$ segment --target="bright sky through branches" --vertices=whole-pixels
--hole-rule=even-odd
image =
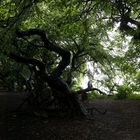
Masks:
[[[110,55],[113,56],[124,56],[125,54],[128,50],[129,46],[129,42],[130,42],[132,37],[128,36],[125,41],[121,42],[121,46],[113,46],[113,48],[111,49],[109,48],[111,44],[112,41],[115,41],[118,36],[120,36],[120,34],[118,30],[119,24],[120,23],[116,24],[116,27],[111,31],[106,32],[108,33],[108,41],[102,41],[101,43],[104,47],[104,49],[108,51],[109,50]],[[87,70],[88,71],[90,71],[91,77],[88,76],[88,74],[84,76],[82,83],[82,87],[85,88],[87,87],[87,82],[91,80],[93,84],[93,85],[95,88],[99,88],[100,90],[104,90],[109,91],[103,86],[102,82],[104,81],[105,82],[109,77],[107,75],[103,74],[99,67],[97,66],[99,65],[93,65],[93,62],[89,62],[86,64]],[[121,76],[121,72],[117,71],[117,75],[112,79],[114,83],[119,84],[117,85],[122,85],[124,81],[124,79],[122,75]]]

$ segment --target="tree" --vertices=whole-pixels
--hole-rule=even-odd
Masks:
[[[139,40],[139,22],[135,19],[138,15],[136,1],[111,0],[106,2],[100,0],[96,1],[85,0],[81,1],[74,0],[70,1],[38,0],[29,1],[25,0],[21,1],[18,0],[14,1],[5,1],[1,1],[0,15],[0,41],[1,45],[0,49],[1,53],[0,58],[0,65],[2,66],[0,70],[0,78],[4,84],[13,89],[13,84],[16,83],[19,89],[23,90],[25,86],[30,91],[34,92],[33,96],[34,102],[40,104],[39,98],[48,87],[51,88],[53,96],[73,112],[73,114],[81,114],[86,116],[87,112],[83,104],[79,101],[77,96],[81,91],[72,91],[74,78],[80,79],[82,75],[86,75],[87,71],[86,66],[87,61],[95,64],[94,67],[96,74],[96,69],[99,69],[102,73],[108,77],[106,80],[101,81],[105,87],[109,88],[111,92],[113,86],[116,85],[115,80],[116,75],[125,75],[123,76],[127,81],[129,73],[133,73],[134,78],[139,67],[139,48],[135,41],[133,43],[134,47],[131,46],[133,42],[127,43],[128,47],[124,44],[125,40],[128,42],[127,36],[132,36],[132,40]],[[119,23],[119,27],[112,37],[109,32],[114,29],[117,23]],[[96,90],[104,94],[100,89],[94,87],[82,90],[87,92],[91,90]],[[127,51],[122,53],[122,45]],[[48,103],[48,104],[52,102],[50,98]],[[7,83],[7,78],[11,82]],[[92,74],[87,75],[93,77]],[[135,63],[131,65],[134,61]]]

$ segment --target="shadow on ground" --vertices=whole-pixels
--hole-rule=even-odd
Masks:
[[[140,140],[140,100],[125,100],[119,101],[121,100],[103,99],[97,100],[90,102],[84,104],[88,107],[95,107],[102,111],[102,110],[107,109],[107,114],[103,115],[93,110],[93,116],[94,120],[89,120],[77,118],[76,119],[66,118],[44,118],[33,116],[32,114],[22,111],[18,113],[7,116],[5,114],[10,111],[14,110],[23,100],[23,93],[16,93],[4,92],[0,94],[0,140],[32,140],[30,139],[37,140],[110,140]]]

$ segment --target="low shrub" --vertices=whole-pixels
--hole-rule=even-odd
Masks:
[[[97,99],[103,99],[107,97],[106,95],[102,95],[96,92],[92,92],[89,94],[89,98],[90,100]]]
[[[124,85],[119,86],[117,87],[117,91],[118,93],[116,95],[117,99],[126,99],[131,93],[132,95],[132,88],[128,86]]]
[[[128,97],[128,99],[133,100],[140,100],[140,94],[130,94]]]

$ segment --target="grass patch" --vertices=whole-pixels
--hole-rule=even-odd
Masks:
[[[140,94],[129,94],[126,98],[120,99],[123,100],[140,100]],[[115,96],[114,94],[114,99],[118,100],[117,93]]]
[[[102,98],[104,98],[101,96],[104,96],[97,93],[90,93],[88,96],[89,100],[93,100],[99,98],[97,99]]]
[[[140,94],[131,94],[126,98],[133,100],[140,100]]]
[[[98,93],[90,93],[88,96],[89,100],[99,99],[103,99],[114,98],[114,96],[102,95]]]
[[[117,94],[111,95],[102,95],[98,93],[90,93],[89,95],[88,93],[88,98],[89,100],[100,99],[119,99]],[[140,94],[129,94],[124,98],[120,98],[123,100],[127,99],[126,100],[128,99],[131,100],[140,100]]]

